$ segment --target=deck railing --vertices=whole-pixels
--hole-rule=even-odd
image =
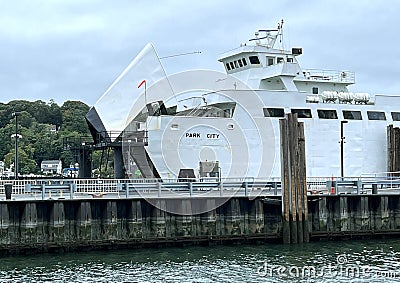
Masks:
[[[212,178],[196,179],[170,179],[166,180],[156,179],[43,179],[21,180],[0,180],[0,199],[4,199],[6,193],[5,186],[12,187],[11,195],[16,199],[32,197],[36,199],[63,198],[108,197],[127,197],[155,198],[166,197],[195,197],[244,196],[281,196],[281,183],[279,178],[262,179],[252,178],[230,178],[224,179]],[[400,177],[394,176],[393,172],[389,174],[378,174],[371,176],[347,177],[343,179],[339,177],[307,177],[307,189],[309,194],[350,194],[379,193],[400,193]]]
[[[296,79],[300,80],[323,81],[327,81],[341,83],[345,83],[354,84],[355,82],[355,73],[351,71],[341,71],[333,70],[311,69],[305,69],[302,73],[297,76]]]

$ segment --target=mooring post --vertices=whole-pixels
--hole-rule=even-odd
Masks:
[[[393,172],[394,166],[394,161],[393,163],[394,157],[393,159],[394,155],[393,134],[393,125],[389,125],[388,127],[387,125],[387,171],[390,172]],[[390,174],[391,173],[389,173],[389,177],[391,177]]]
[[[298,244],[297,219],[297,208],[298,204],[297,199],[298,198],[297,193],[297,168],[296,163],[297,155],[296,157],[297,134],[297,116],[292,114],[288,114],[288,129],[287,136],[289,153],[288,151],[289,159],[289,163],[290,173],[289,175],[290,181],[289,185],[290,189],[289,195],[290,203],[290,212],[291,220],[290,218],[291,239],[291,243]]]
[[[290,192],[289,183],[289,174],[288,147],[287,133],[288,129],[287,124],[287,118],[279,120],[280,128],[280,135],[281,157],[281,173],[282,207],[283,231],[283,244],[290,244],[290,225],[289,204],[289,190]]]
[[[6,198],[6,200],[11,200],[12,192],[13,185],[11,183],[9,184],[5,184],[4,186]]]
[[[283,243],[300,243],[309,241],[307,192],[306,173],[305,150],[304,123],[298,122],[296,114],[287,114],[285,118],[280,120],[281,154],[282,213],[283,225]]]
[[[304,123],[299,121],[298,126],[298,134],[299,156],[298,164],[299,168],[299,183],[300,187],[299,192],[301,196],[300,200],[302,204],[302,208],[301,212],[303,225],[302,226],[303,242],[309,242],[309,236],[308,213],[308,203],[307,190],[306,167],[305,146]]]
[[[372,194],[377,194],[378,192],[378,185],[376,184],[372,184]]]

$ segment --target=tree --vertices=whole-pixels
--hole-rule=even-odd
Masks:
[[[28,153],[23,149],[19,149],[18,152],[18,160],[19,174],[25,174],[36,173],[37,171],[37,165],[35,161],[29,157]],[[15,161],[15,151],[13,148],[7,155],[6,153],[4,160],[6,167],[11,167],[15,168],[14,159]]]
[[[67,101],[61,106],[62,120],[62,127],[61,132],[76,132],[80,134],[90,134],[86,123],[85,116],[89,112],[89,107],[85,104],[81,102],[77,101]]]
[[[71,135],[76,137],[87,136],[89,133],[85,118],[86,113],[89,111],[89,107],[84,103],[77,101],[67,101],[60,107],[52,99],[48,104],[40,100],[32,102],[21,100],[15,100],[6,104],[0,103],[0,160],[4,160],[8,167],[14,163],[14,140],[11,139],[11,135],[15,134],[15,120],[12,116],[12,112],[20,112],[18,119],[18,133],[23,136],[19,141],[19,172],[25,174],[40,172],[40,165],[43,160],[62,160],[65,166],[75,162],[72,152],[67,151],[63,151],[63,138]],[[55,131],[52,125],[56,125]]]

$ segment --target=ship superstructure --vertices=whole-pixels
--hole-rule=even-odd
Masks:
[[[343,173],[347,176],[359,176],[365,173],[384,172],[387,166],[386,127],[390,124],[396,125],[400,119],[400,97],[392,95],[371,95],[367,93],[350,93],[348,86],[355,83],[355,72],[312,69],[302,69],[297,59],[302,53],[302,48],[296,47],[286,50],[275,47],[282,39],[282,21],[276,29],[259,30],[249,42],[222,55],[219,59],[225,69],[225,73],[205,70],[192,70],[167,76],[153,47],[148,44],[92,108],[88,114],[87,119],[93,135],[99,142],[105,138],[122,141],[121,157],[117,160],[124,160],[126,175],[133,176],[132,169],[139,170],[142,178],[230,178],[243,177],[266,178],[280,176],[280,159],[279,120],[287,113],[297,113],[299,120],[305,123],[307,176],[338,176]],[[112,138],[110,132],[116,133]]]

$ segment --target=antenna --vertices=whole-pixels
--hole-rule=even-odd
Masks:
[[[278,30],[280,30],[280,34],[279,32],[280,38],[280,43],[282,43],[283,35],[283,27],[284,21],[283,18],[279,24],[278,22]]]
[[[203,52],[199,51],[192,51],[194,52],[189,52],[185,53],[175,54],[162,57],[159,58],[161,59],[165,59],[174,57],[183,56],[196,54],[200,54]]]
[[[268,48],[273,48],[278,37],[279,35],[279,42],[282,43],[283,33],[283,22],[284,24],[283,18],[278,24],[277,29],[262,29],[258,30],[255,34],[255,38],[250,39],[249,41],[256,41],[256,45],[262,45]],[[260,37],[259,38],[259,33],[265,33],[265,35]],[[261,40],[262,40],[265,39],[265,44],[261,44]]]
[[[181,53],[177,54],[169,55],[163,57],[159,57],[160,62],[161,60],[162,59],[166,59],[181,56],[191,55],[196,54],[200,54],[203,52],[199,51],[192,51],[194,52]],[[173,97],[176,101],[178,104],[177,96],[176,98],[176,93],[168,77],[169,76],[165,76],[166,80],[168,83],[173,94]],[[161,62],[160,63],[161,65]]]

